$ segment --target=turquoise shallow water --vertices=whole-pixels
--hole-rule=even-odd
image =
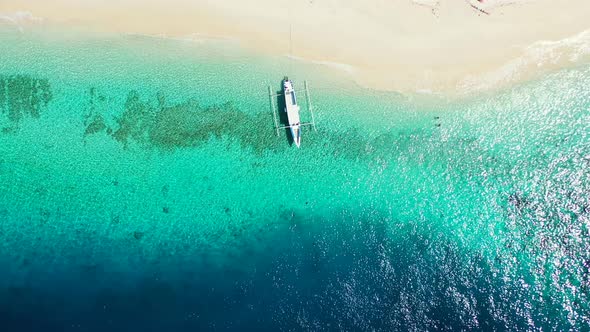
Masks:
[[[192,330],[425,330],[433,329],[556,330],[590,328],[589,288],[590,284],[590,67],[585,64],[492,94],[456,101],[382,93],[363,89],[325,68],[279,58],[251,55],[228,41],[185,42],[134,36],[102,36],[49,30],[19,32],[6,27],[0,32],[0,271],[0,319],[13,330],[151,331]],[[277,89],[286,71],[297,82],[310,80],[319,132],[305,131],[301,150],[291,146],[285,133],[275,137],[266,89],[269,84]]]

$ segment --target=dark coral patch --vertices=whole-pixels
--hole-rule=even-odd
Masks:
[[[270,124],[268,114],[263,113],[252,115],[236,109],[229,103],[221,105],[208,107],[201,107],[194,99],[165,107],[165,100],[162,95],[158,95],[158,102],[153,104],[149,102],[141,100],[139,93],[132,90],[128,95],[125,103],[124,110],[116,120],[118,127],[114,128],[111,134],[113,138],[126,146],[131,142],[138,143],[143,146],[150,146],[165,150],[172,150],[178,148],[194,147],[202,145],[212,138],[232,137],[237,138],[242,147],[251,147],[257,152],[261,152],[267,149],[274,149],[284,146],[273,135],[272,130],[263,130],[273,127],[265,127]],[[258,128],[265,125],[264,129]]]
[[[125,110],[121,116],[117,120],[119,128],[113,132],[112,137],[118,141],[126,145],[130,139],[140,142],[146,141],[147,135],[147,131],[152,125],[155,114],[155,108],[148,104],[141,101],[138,93],[132,90],[128,95],[125,105]]]
[[[86,136],[94,134],[101,132],[106,129],[107,129],[104,119],[101,115],[97,115],[92,118],[92,119],[87,125],[84,134],[84,136]]]
[[[85,127],[84,137],[102,132],[106,132],[108,136],[112,134],[112,129],[108,126],[104,116],[101,113],[102,110],[104,112],[106,107],[105,103],[107,99],[103,95],[99,95],[95,87],[91,87],[89,90],[88,111],[84,118],[84,123]]]
[[[33,118],[39,118],[43,109],[48,105],[52,98],[52,93],[49,81],[46,79],[35,78],[27,75],[16,75],[6,76],[0,75],[0,112],[6,115],[7,119],[15,126],[19,124],[25,117],[29,116]]]

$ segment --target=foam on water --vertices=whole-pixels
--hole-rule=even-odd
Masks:
[[[496,87],[519,81],[528,76],[529,78],[534,73],[543,72],[547,73],[556,68],[574,65],[584,61],[587,63],[590,59],[590,30],[586,30],[572,36],[558,40],[546,40],[538,41],[523,48],[521,54],[505,64],[482,75],[481,73],[466,78],[458,84],[460,91],[464,91],[467,94],[479,91],[484,91]]]
[[[324,66],[298,63],[290,75],[296,83],[309,78],[317,111],[318,132],[305,131],[301,150],[290,145],[285,133],[275,137],[265,85],[278,87],[289,63],[282,57],[257,57],[220,42],[198,44],[139,37],[58,37],[52,33],[2,31],[3,60],[0,64],[0,265],[0,320],[14,329],[144,331],[212,329],[223,330],[373,330],[480,329],[588,329],[590,194],[590,69],[586,66],[554,73],[534,82],[461,102],[411,102],[402,96],[367,90],[328,75]]]
[[[17,12],[4,13],[0,13],[0,22],[4,22],[16,25],[19,25],[25,23],[39,23],[43,21],[43,18],[38,17],[27,11],[15,11]]]

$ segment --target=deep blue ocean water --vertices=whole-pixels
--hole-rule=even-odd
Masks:
[[[363,89],[327,68],[277,57],[253,55],[226,41],[186,42],[135,36],[106,36],[57,31],[18,31],[4,26],[0,34],[0,324],[2,331],[190,331],[211,330],[286,331],[505,330],[585,330],[590,328],[590,66],[583,63],[494,93],[453,100],[430,96],[406,96]],[[266,86],[278,90],[283,74],[289,74],[296,84],[309,79],[319,131],[304,130],[301,150],[290,144],[286,131],[275,137]]]

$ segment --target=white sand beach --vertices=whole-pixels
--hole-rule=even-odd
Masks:
[[[405,92],[428,91],[435,93],[463,94],[497,87],[536,76],[549,70],[590,60],[590,2],[578,0],[540,0],[520,1],[498,0],[365,0],[308,0],[304,1],[268,0],[232,1],[182,0],[157,0],[87,1],[63,0],[46,1],[34,0],[0,1],[0,23],[17,24],[42,20],[44,24],[74,25],[99,31],[147,34],[174,37],[198,35],[236,39],[245,47],[268,54],[287,55],[320,63],[339,64],[362,85],[372,88]]]

